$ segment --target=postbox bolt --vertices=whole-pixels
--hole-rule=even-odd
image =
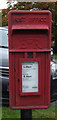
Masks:
[[[20,81],[19,77],[18,79],[18,83]]]
[[[16,69],[14,67],[14,72],[16,72]]]
[[[33,52],[29,52],[27,53],[28,57],[27,55],[28,58],[33,58]]]

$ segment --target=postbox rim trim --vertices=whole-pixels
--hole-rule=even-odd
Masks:
[[[36,11],[38,10],[34,11],[36,10],[31,11],[25,10],[10,10],[8,13],[8,15],[12,13],[12,14],[17,13],[28,13],[26,14],[30,13],[29,14],[33,13],[38,14],[36,13],[43,14],[41,13],[48,14],[46,13],[50,14],[52,13],[48,10],[40,10]]]
[[[27,30],[25,29],[32,30],[30,29],[35,30],[49,30],[49,27],[46,25],[37,25],[39,26],[35,25],[18,25],[20,26],[16,25],[13,25],[12,28],[12,30]]]

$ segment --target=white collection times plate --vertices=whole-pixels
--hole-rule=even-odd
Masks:
[[[38,62],[22,62],[22,93],[33,92],[38,92]]]

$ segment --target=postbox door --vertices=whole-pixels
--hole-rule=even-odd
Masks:
[[[32,105],[30,104],[35,105],[36,103],[36,105],[40,104],[38,105],[44,105],[44,97],[46,97],[46,94],[44,93],[45,89],[45,86],[44,88],[46,81],[46,76],[45,78],[46,70],[46,62],[44,53],[36,53],[36,58],[32,58],[34,59],[30,58],[31,59],[26,58],[22,58],[23,57],[25,56],[24,53],[19,53],[21,54],[15,54],[15,67],[16,69],[15,74],[16,88],[15,87],[16,91],[16,104],[17,106],[22,105],[20,106],[25,105],[23,106],[28,105]],[[33,67],[31,68],[24,68],[26,67]],[[35,74],[32,73],[35,72]],[[20,57],[21,55],[21,58]]]

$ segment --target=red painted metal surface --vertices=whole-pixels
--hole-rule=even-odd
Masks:
[[[50,59],[51,41],[51,13],[48,11],[16,11],[12,10],[14,11],[10,11],[8,15],[8,23],[9,41],[9,82],[10,94],[9,92],[10,100],[10,107],[14,109],[38,109],[47,108],[49,106],[50,102]],[[22,64],[25,62],[30,63],[34,62],[38,63],[38,67],[37,71],[38,77],[38,91],[36,92],[22,92],[22,74],[23,76],[22,69]],[[32,76],[33,78],[33,75]]]

